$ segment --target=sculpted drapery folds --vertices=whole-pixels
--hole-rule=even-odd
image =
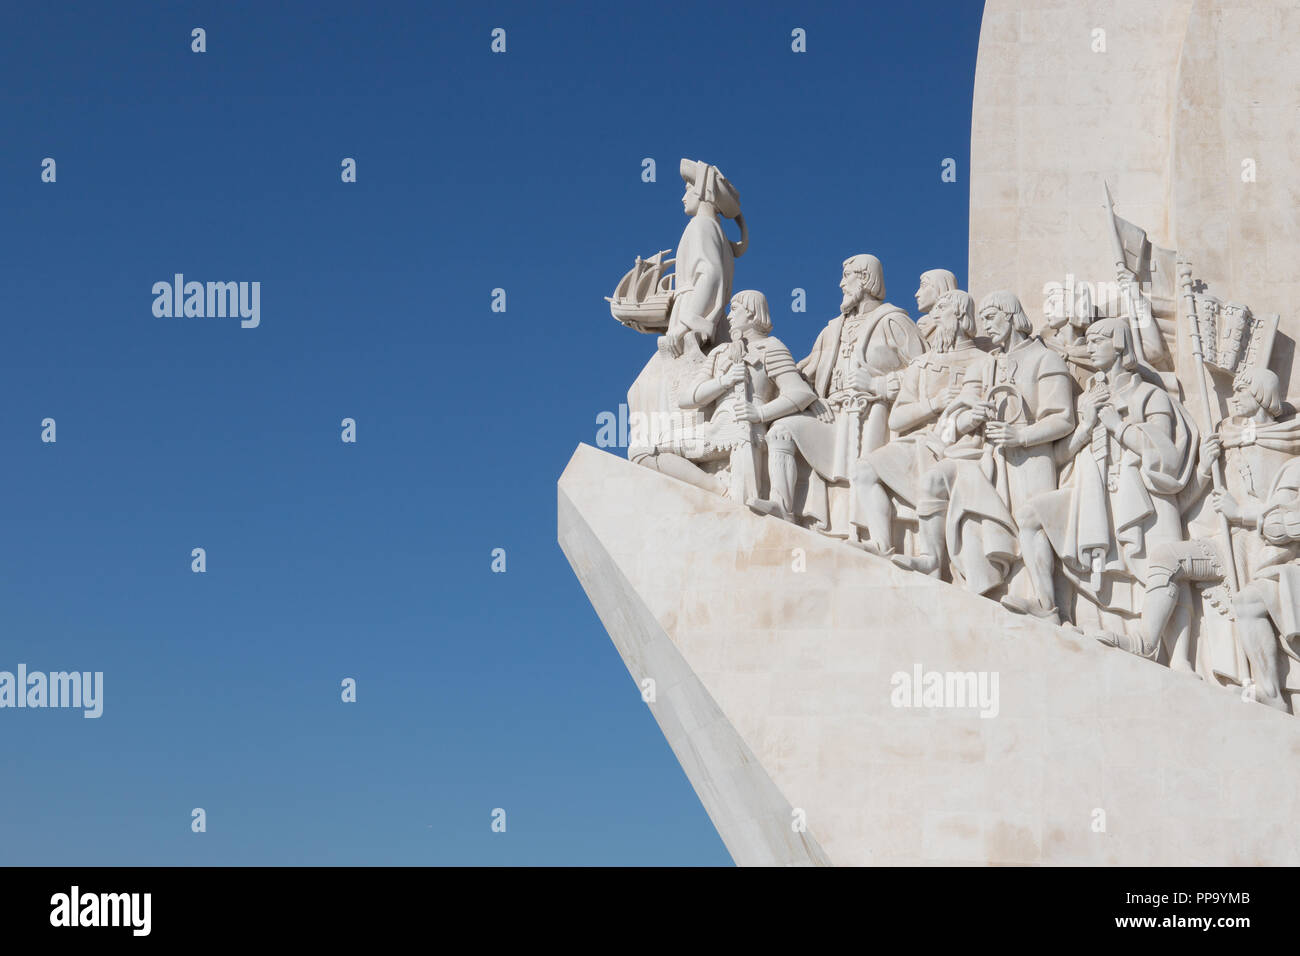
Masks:
[[[1031,504],[1036,495],[1056,488],[1057,473],[1052,444],[1073,428],[1074,416],[1070,379],[1064,360],[1032,334],[1032,327],[1017,297],[1009,292],[994,292],[979,305],[982,327],[994,350],[971,368],[958,401],[946,412],[955,434],[968,437],[953,444],[946,457],[925,475],[917,511],[920,522],[920,544],[916,557],[894,559],[899,565],[937,574],[945,551],[953,569],[969,589],[985,594],[1007,583],[1016,557],[1021,557],[1032,598],[1008,593],[1002,599],[1011,609],[1058,621],[1053,580],[1052,551]]]
[[[1228,562],[1237,560],[1245,585],[1231,598],[1237,629],[1229,637],[1238,641],[1248,664],[1249,675],[1237,672],[1235,648],[1207,647],[1208,667],[1238,682],[1252,681],[1258,701],[1283,710],[1287,707],[1281,690],[1279,647],[1270,620],[1276,624],[1287,646],[1297,635],[1299,589],[1295,585],[1297,544],[1283,521],[1274,520],[1271,539],[1264,534],[1264,517],[1284,515],[1298,506],[1297,488],[1300,483],[1300,421],[1278,419],[1282,409],[1278,377],[1266,368],[1250,368],[1237,376],[1229,406],[1231,417],[1201,443],[1191,508],[1187,514],[1187,540],[1165,541],[1153,547],[1149,560],[1140,629],[1135,633],[1102,632],[1101,640],[1145,657],[1156,657],[1164,641],[1172,668],[1190,670],[1195,666],[1190,651],[1191,584],[1223,586]],[[1229,554],[1211,517],[1215,513],[1226,516],[1233,531],[1233,553]],[[1225,488],[1213,490],[1210,470],[1220,457],[1224,462]],[[1203,639],[1213,640],[1212,634],[1203,631]]]
[[[961,395],[963,380],[972,364],[985,355],[973,343],[976,332],[974,302],[966,292],[952,289],[927,304],[918,292],[918,303],[928,311],[931,350],[913,358],[900,375],[900,387],[888,417],[888,426],[896,437],[858,462],[853,475],[853,492],[857,500],[856,523],[868,531],[863,547],[881,556],[892,556],[896,499],[914,510],[920,498],[920,478],[944,457],[947,446],[955,440],[955,433],[945,434],[936,426],[942,414]]]
[[[1290,708],[1282,692],[1278,644],[1293,660],[1300,661],[1292,645],[1300,636],[1300,512],[1300,458],[1290,458],[1280,468],[1262,505],[1238,507],[1237,503],[1221,500],[1215,503],[1233,525],[1256,533],[1263,544],[1257,546],[1254,578],[1244,585],[1233,600],[1238,636],[1249,663],[1255,699],[1285,712]]]
[[[689,219],[676,250],[674,294],[666,337],[669,350],[676,356],[682,354],[685,337],[693,335],[702,350],[721,338],[720,325],[731,294],[735,259],[744,253],[749,241],[736,190],[716,167],[703,162],[683,159],[680,165],[681,178],[687,183],[682,202]],[[743,237],[735,244],[727,238],[718,219],[720,215],[737,221]]]
[[[1077,599],[1074,621],[1126,632],[1134,631],[1150,556],[1158,544],[1182,540],[1182,494],[1192,477],[1199,433],[1183,405],[1159,385],[1143,378],[1129,324],[1121,319],[1102,319],[1089,326],[1087,336],[1091,364],[1098,369],[1078,403],[1078,423],[1069,438],[1057,447],[1057,459],[1070,470],[1060,489],[1048,492],[1035,501],[1035,508]]]

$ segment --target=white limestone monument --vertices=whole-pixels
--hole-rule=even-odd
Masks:
[[[637,261],[609,299],[613,316],[658,344],[630,391],[629,461],[580,445],[559,482],[559,542],[636,683],[655,681],[650,708],[736,863],[764,865],[1087,864],[1300,864],[1300,723],[1292,712],[1300,674],[1300,423],[1290,394],[1300,295],[1300,7],[1266,0],[986,0],[972,118],[969,293],[942,267],[918,278],[916,319],[886,299],[887,251],[843,250],[842,304],[807,351],[774,326],[766,298],[735,275],[748,240],[737,187],[708,162],[682,160],[687,225],[677,247]]]

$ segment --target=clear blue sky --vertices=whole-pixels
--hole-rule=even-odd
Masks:
[[[883,258],[889,299],[912,310],[918,273],[942,265],[965,280],[970,106],[981,3],[974,1],[842,4],[37,3],[13,0],[0,12],[0,202],[5,287],[0,424],[6,491],[0,522],[0,669],[104,671],[104,716],[94,721],[68,710],[0,710],[0,864],[729,864],[729,857],[556,544],[556,480],[578,442],[595,442],[597,413],[617,409],[654,342],[617,325],[603,300],[635,256],[675,245],[682,229],[680,156],[717,163],[738,188],[753,238],[735,285],[768,293],[778,334],[801,356],[838,307],[840,261],[861,251]],[[215,318],[155,318],[151,286],[180,272],[195,280],[261,282],[261,327]],[[791,288],[807,289],[808,313],[790,313]],[[340,182],[342,157],[357,159],[358,183]],[[342,678],[358,680],[358,703],[340,702]],[[507,54],[489,52],[492,28],[507,30]],[[207,30],[207,53],[190,52],[191,28]],[[207,810],[207,833],[190,832],[191,808]],[[357,420],[357,444],[340,442],[342,418]],[[193,547],[207,549],[207,573],[190,572]],[[57,183],[40,182],[42,158],[57,160]],[[940,182],[943,158],[957,160],[958,183]],[[657,159],[658,182],[641,182],[642,158]],[[807,30],[807,54],[790,52],[793,28]],[[40,442],[43,418],[57,420],[57,444]],[[494,547],[507,549],[507,573],[490,572]],[[507,809],[507,833],[490,832],[494,807]],[[507,289],[507,312],[489,310],[494,287]]]

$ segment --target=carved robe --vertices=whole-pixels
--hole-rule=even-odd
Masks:
[[[945,530],[950,562],[965,578],[969,589],[983,594],[1005,581],[1018,551],[1016,515],[1033,500],[1057,487],[1057,466],[1051,441],[998,450],[975,439],[954,446],[954,452],[974,458],[955,471]],[[1064,359],[1035,337],[1027,339],[1008,352],[986,355],[980,365],[973,367],[966,383],[971,399],[994,402],[1000,420],[1021,424],[1028,430],[1069,428],[1073,421],[1072,383]]]
[[[1300,566],[1296,563],[1300,555],[1300,459],[1291,458],[1279,471],[1273,482],[1261,520],[1260,533],[1265,544],[1258,555],[1254,580],[1268,583],[1262,588],[1268,612],[1278,630],[1285,649],[1293,659],[1297,659],[1292,643],[1300,637]]]
[[[868,453],[866,459],[883,485],[896,497],[913,508],[917,502],[919,476],[935,465],[955,438],[955,434],[944,435],[937,422],[944,409],[938,402],[947,387],[961,385],[972,366],[987,355],[972,344],[945,352],[931,351],[914,358],[901,375],[900,390],[890,412],[887,424],[898,435],[881,448]]]
[[[1062,477],[1062,488],[1037,497],[1035,505],[1051,544],[1060,558],[1064,574],[1083,597],[1102,610],[1131,618],[1139,614],[1138,595],[1146,580],[1146,559],[1155,541],[1180,541],[1184,533],[1179,499],[1192,477],[1200,436],[1185,407],[1169,393],[1132,372],[1122,372],[1111,386],[1111,403],[1123,422],[1124,445],[1098,421],[1087,443],[1075,454],[1069,474]]]
[[[706,344],[727,338],[721,327],[731,295],[734,267],[733,249],[716,215],[695,215],[687,223],[676,251],[674,287],[675,291],[667,333],[670,337],[688,329],[700,335]]]
[[[1263,423],[1224,420],[1219,429],[1225,490],[1239,504],[1264,503],[1288,483],[1279,481],[1282,472],[1300,453],[1300,420],[1294,419]],[[1195,484],[1188,487],[1186,497],[1193,502],[1186,512],[1187,552],[1209,555],[1212,573],[1202,576],[1191,575],[1192,579],[1221,585],[1229,557],[1223,541],[1222,521],[1210,502],[1211,478],[1198,470]],[[1240,672],[1242,660],[1237,648],[1231,620],[1225,619],[1228,591],[1221,587],[1206,593],[1207,603],[1219,609],[1218,615],[1208,610],[1202,619],[1198,645],[1199,668],[1214,679],[1240,683],[1246,675]],[[1279,559],[1278,550],[1257,531],[1232,527],[1232,554],[1243,584],[1256,580],[1263,569],[1286,563],[1290,558]]]

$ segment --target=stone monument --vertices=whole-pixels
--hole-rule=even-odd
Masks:
[[[654,354],[631,388],[629,463],[580,445],[559,483],[559,541],[637,684],[651,683],[650,707],[734,858],[741,864],[1300,864],[1300,837],[1291,825],[1300,800],[1300,723],[1292,714],[1300,674],[1300,422],[1287,396],[1299,317],[1290,312],[1300,255],[1299,168],[1274,127],[1300,118],[1300,13],[1261,0],[1156,0],[1137,9],[1109,0],[987,0],[981,39],[972,128],[971,295],[943,268],[926,271],[917,290],[918,320],[887,301],[882,257],[844,250],[841,306],[801,360],[796,343],[776,339],[765,295],[731,286],[748,238],[736,189],[713,165],[682,159],[687,226],[672,261],[665,250],[636,263],[609,300],[614,318],[657,339]],[[728,240],[720,219],[735,219],[742,239]]]

